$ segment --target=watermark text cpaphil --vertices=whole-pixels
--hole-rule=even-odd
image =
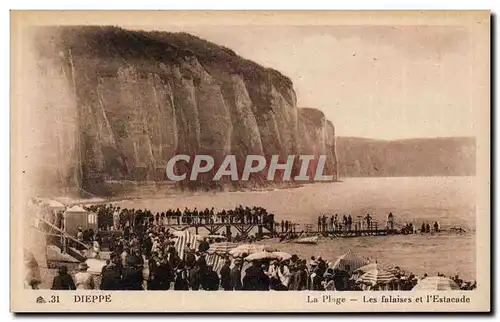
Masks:
[[[244,160],[237,160],[236,155],[226,155],[222,161],[216,164],[216,158],[209,155],[196,155],[192,157],[184,154],[174,155],[167,163],[166,174],[168,179],[174,181],[190,180],[196,181],[199,175],[205,173],[214,173],[212,180],[217,181],[225,177],[229,177],[233,181],[247,181],[252,174],[259,174],[268,181],[273,181],[279,172],[281,181],[333,181],[335,176],[324,174],[327,161],[327,155],[291,155],[284,158],[279,155],[272,155],[269,159],[261,155],[247,155]]]

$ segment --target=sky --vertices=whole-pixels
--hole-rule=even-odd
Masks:
[[[472,136],[477,134],[479,104],[484,109],[485,95],[485,86],[489,86],[488,71],[484,58],[484,43],[474,30],[466,26],[454,25],[431,26],[427,25],[392,25],[289,26],[187,26],[163,29],[171,31],[185,31],[221,45],[228,47],[244,58],[250,59],[266,67],[274,68],[292,79],[297,96],[298,107],[312,107],[322,110],[328,119],[334,123],[337,135],[384,139],[393,139],[425,137]]]

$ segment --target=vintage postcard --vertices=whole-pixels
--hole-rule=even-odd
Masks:
[[[11,310],[17,312],[490,312],[490,13],[486,11],[329,11],[284,12],[189,11],[12,11],[11,16],[11,166]]]

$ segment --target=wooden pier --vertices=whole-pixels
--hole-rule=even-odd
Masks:
[[[306,231],[308,234],[319,235],[342,238],[356,237],[371,236],[383,236],[401,234],[398,230],[391,227],[393,229],[383,228],[378,228],[378,222],[372,222],[369,227],[361,225],[361,222],[356,222],[353,227],[345,227],[340,226],[336,229],[332,227],[325,227],[326,229],[313,230],[313,225],[311,224],[306,225]]]
[[[190,228],[194,228],[196,234],[199,234],[200,229],[204,229],[210,235],[217,235],[221,230],[225,232],[225,236],[232,236],[233,227],[242,236],[248,236],[251,231],[256,228],[258,237],[269,236],[277,236],[277,230],[274,221],[245,223],[229,222],[212,222],[206,223],[200,220],[198,221],[187,223],[182,223],[172,222],[163,224],[164,227],[171,228],[175,230],[185,230]]]
[[[211,222],[207,223],[201,220],[196,220],[188,223],[172,221],[167,223],[163,223],[163,226],[169,228],[176,230],[194,229],[197,235],[201,229],[207,231],[209,235],[217,235],[222,231],[227,237],[232,236],[233,228],[242,236],[248,236],[253,229],[257,229],[257,237],[261,237],[266,236],[275,237],[281,234],[294,233],[298,233],[297,223],[290,223],[288,231],[280,229],[280,225],[272,220],[265,222],[240,223],[230,222]],[[345,227],[339,226],[337,229],[313,230],[314,225],[310,224],[305,225],[306,229],[302,231],[308,235],[321,235],[327,237],[345,238],[369,236],[383,236],[400,234],[396,229],[379,228],[377,222],[373,222],[369,227],[363,227],[357,224],[352,227]]]
[[[373,236],[383,236],[399,234],[397,230],[379,229],[374,229],[372,230],[356,230],[338,231],[334,231],[326,232],[327,235],[333,237],[345,237],[343,238],[352,237]]]

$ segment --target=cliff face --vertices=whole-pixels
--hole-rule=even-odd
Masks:
[[[336,168],[337,169],[335,145],[335,130],[332,122],[327,120],[322,112],[318,110],[310,108],[298,108],[298,127],[300,135],[299,140],[299,150],[302,154],[311,155],[326,155],[328,160],[332,161],[325,164],[325,173],[332,174],[337,178]],[[313,177],[317,164],[313,161],[308,173],[309,177]]]
[[[166,181],[165,167],[168,160],[176,154],[207,154],[215,157],[217,167],[227,154],[235,154],[241,168],[248,154],[264,155],[267,159],[272,155],[288,156],[302,154],[327,154],[328,158],[325,174],[336,174],[334,129],[332,123],[326,121],[322,113],[313,109],[297,109],[292,81],[275,70],[265,68],[238,56],[232,51],[184,33],[134,32],[112,27],[60,27],[39,30],[36,40],[39,53],[39,71],[45,79],[42,101],[48,113],[68,116],[57,127],[67,131],[50,131],[52,138],[65,148],[54,152],[55,156],[64,154],[64,162],[52,167],[45,175],[58,178],[60,185],[78,184],[91,193],[103,194],[102,183],[111,180]],[[212,178],[213,172],[199,176],[197,181],[180,183],[181,187],[195,188],[204,187],[215,188]],[[261,174],[250,176],[250,185],[266,185]],[[188,164],[179,164],[178,171],[190,170]],[[54,112],[63,103],[65,112]],[[58,84],[58,89],[48,89],[49,84]]]
[[[349,137],[337,137],[337,144],[340,175],[344,177],[381,177],[404,176],[473,176],[476,172],[476,143],[474,138],[465,137],[459,138],[429,138],[388,141]]]

